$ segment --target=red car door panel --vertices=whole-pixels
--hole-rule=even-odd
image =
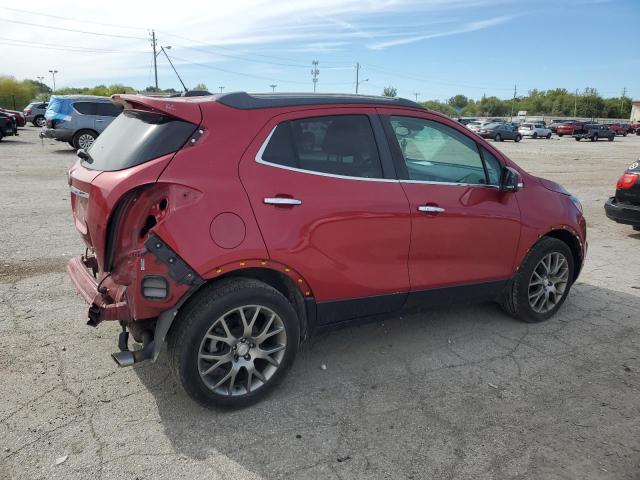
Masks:
[[[407,117],[407,110],[378,109],[384,116],[387,132],[402,180],[401,184],[409,200],[412,222],[411,244],[409,262],[411,289],[415,291],[481,283],[507,279],[513,274],[513,266],[520,235],[520,212],[517,201],[517,194],[500,191],[497,186],[501,164],[494,155],[490,165],[483,161],[481,154],[490,157],[488,150],[483,150],[481,140],[455,122],[427,112],[417,112],[409,117],[418,119],[415,136],[411,134],[412,121],[407,122],[408,128],[403,126],[402,119]],[[412,180],[423,171],[430,180]],[[474,157],[477,165],[470,164]],[[429,129],[428,134],[420,135]]]
[[[361,178],[310,171],[291,165],[278,165],[262,160],[267,138],[277,135],[275,127],[291,120],[320,116],[376,114],[374,108],[334,108],[300,111],[276,117],[265,126],[241,159],[239,173],[248,195],[271,259],[290,266],[299,272],[310,286],[317,303],[328,302],[409,292],[409,283],[407,262],[410,234],[410,215],[407,199],[400,184],[394,179]],[[324,133],[324,140],[320,142],[313,135],[323,135],[308,130],[296,133],[317,150],[320,143],[328,149],[349,148],[347,137],[334,132],[332,142],[328,142],[329,132]],[[395,296],[389,310],[402,307],[406,295]],[[348,309],[330,320],[338,320],[355,315]],[[339,167],[347,174],[353,165],[346,162]],[[368,304],[372,312],[381,307],[373,301]],[[326,323],[326,319],[319,318],[319,323]],[[369,121],[378,122],[377,116]]]

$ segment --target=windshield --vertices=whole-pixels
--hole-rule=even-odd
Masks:
[[[163,114],[131,110],[126,110],[109,125],[88,150],[90,158],[82,162],[85,167],[92,170],[111,171],[126,169],[179,150],[198,126]]]

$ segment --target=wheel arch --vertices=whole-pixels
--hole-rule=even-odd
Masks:
[[[568,228],[557,228],[550,231],[541,237],[538,241],[543,238],[554,238],[559,240],[566,244],[572,252],[575,268],[574,267],[573,282],[577,279],[582,268],[583,260],[583,250],[582,243],[577,234]]]

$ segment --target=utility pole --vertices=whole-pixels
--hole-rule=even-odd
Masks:
[[[156,52],[157,42],[154,29],[151,32],[151,36],[152,40],[151,41],[153,52],[154,75],[155,79],[155,86],[156,92],[158,89],[158,84],[157,63],[157,54]]]
[[[58,70],[49,70],[49,74],[50,72],[52,74],[53,86],[53,91],[55,94],[56,89],[55,76],[56,73],[58,73]]]
[[[623,87],[620,102],[620,114],[622,118],[623,113],[624,103],[624,99],[626,95],[626,87]]]
[[[512,103],[511,110],[511,121],[513,121],[514,110],[517,93],[517,85],[514,85],[514,90]]]
[[[318,81],[319,70],[318,67],[319,61],[317,60],[313,60],[312,63],[312,67],[311,71],[313,86],[313,92],[316,93],[316,89]]]
[[[359,84],[359,75],[360,65],[358,61],[356,64],[356,84],[355,93],[358,94]]]
[[[276,86],[277,88],[277,84],[273,84],[269,85],[270,89],[271,87],[272,89],[273,94],[275,91]]]
[[[218,88],[220,89],[220,93],[222,94],[225,87],[223,86],[219,86]]]
[[[414,101],[418,102],[418,96],[421,94],[418,92],[414,92],[415,98],[416,100]]]
[[[577,102],[578,94],[578,90],[577,88],[575,92],[574,103],[574,117],[578,118],[577,117]]]

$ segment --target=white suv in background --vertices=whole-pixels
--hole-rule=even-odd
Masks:
[[[541,123],[524,123],[519,126],[518,132],[523,136],[529,136],[533,138],[543,137],[548,139],[551,138],[552,134],[551,130],[547,128]]]

